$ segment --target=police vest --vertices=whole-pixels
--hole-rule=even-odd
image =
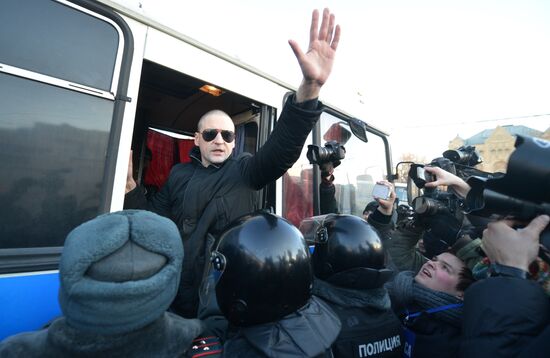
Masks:
[[[401,323],[391,310],[383,311],[377,310],[370,308],[348,308],[330,304],[331,307],[338,316],[342,324],[342,328],[340,334],[332,347],[333,352],[335,357],[352,357],[356,358],[377,357],[403,357],[403,340]]]

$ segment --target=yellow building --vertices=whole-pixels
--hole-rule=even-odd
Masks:
[[[494,129],[487,129],[467,139],[463,139],[458,136],[449,142],[449,149],[457,149],[462,146],[474,146],[481,156],[483,161],[480,165],[476,166],[478,169],[489,172],[505,172],[507,167],[508,158],[514,149],[515,135],[525,135],[543,138],[550,141],[550,126],[544,133],[521,125],[517,126],[509,125],[498,126]]]

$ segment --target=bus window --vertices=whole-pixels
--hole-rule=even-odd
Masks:
[[[0,250],[11,249],[52,248],[62,246],[67,233],[76,226],[99,214],[102,202],[109,201],[103,196],[108,184],[104,180],[115,110],[115,100],[124,43],[121,30],[113,21],[66,2],[33,0],[25,1],[5,0],[0,15],[0,118],[0,147],[4,156],[0,171]]]
[[[113,107],[112,101],[5,74],[0,74],[0,90],[3,94],[0,98],[0,141],[3,155],[0,196],[0,248],[19,248],[53,246],[62,246],[66,234],[77,225],[97,214],[105,157],[109,136]]]
[[[0,63],[12,66],[106,91],[112,91],[112,87],[115,63],[119,49],[119,33],[109,22],[99,20],[95,17],[54,1],[34,0],[26,0],[23,7],[20,0],[3,0],[0,18]]]
[[[368,142],[364,142],[353,135],[346,136],[342,138],[337,138],[333,135],[335,124],[351,133],[348,123],[328,113],[323,113],[320,120],[321,146],[330,140],[336,140],[346,148],[346,154],[340,165],[335,168],[334,175],[335,194],[339,213],[356,215],[361,217],[364,208],[373,199],[372,192],[375,182],[386,178],[386,157],[384,144],[382,138],[372,133],[368,133]]]
[[[299,228],[300,223],[304,218],[313,216],[313,167],[309,162],[306,156],[307,150],[307,144],[312,142],[312,135],[310,134],[307,139],[303,149],[299,158],[293,166],[283,175],[283,216]]]

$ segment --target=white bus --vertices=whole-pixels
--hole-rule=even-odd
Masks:
[[[99,214],[122,210],[128,161],[131,149],[134,154],[134,167],[138,181],[146,185],[161,186],[169,168],[175,163],[188,160],[187,153],[199,117],[212,108],[222,109],[231,115],[237,127],[236,151],[255,152],[265,141],[274,126],[287,94],[295,88],[194,40],[160,22],[152,20],[139,11],[139,1],[41,0],[3,0],[0,20],[0,146],[4,155],[0,172],[0,339],[17,332],[38,329],[61,313],[57,304],[58,277],[57,268],[65,237],[73,228]],[[283,178],[265,188],[258,197],[261,206],[271,208],[297,225],[304,217],[319,214],[319,171],[306,160],[306,147],[300,159]],[[357,173],[377,165],[381,176],[387,175],[391,169],[390,152],[386,133],[363,123],[368,136],[368,143],[352,135],[345,144],[359,153],[335,171],[344,190],[339,191],[343,212],[360,213],[354,197],[364,195],[357,186]],[[328,133],[335,126],[349,128],[353,114],[329,106],[330,98],[322,98],[326,107],[320,121],[308,139],[308,144],[323,145]]]

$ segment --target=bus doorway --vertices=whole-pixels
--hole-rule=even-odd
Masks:
[[[138,183],[157,191],[163,185],[172,166],[178,163],[190,162],[189,151],[194,146],[193,139],[197,124],[202,115],[210,110],[217,109],[224,111],[233,119],[236,129],[236,142],[234,155],[244,152],[255,153],[260,145],[260,131],[268,129],[269,125],[262,125],[261,111],[263,105],[246,97],[176,71],[147,60],[143,64],[132,142],[134,175]]]

